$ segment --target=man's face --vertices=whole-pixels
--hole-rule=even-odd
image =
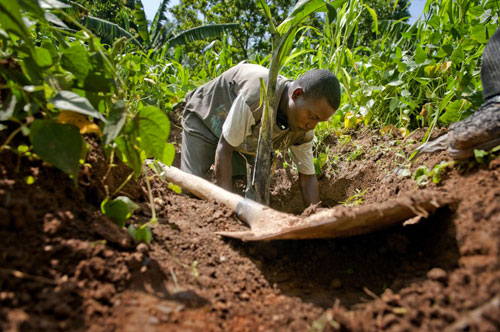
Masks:
[[[288,123],[291,131],[306,131],[313,130],[318,123],[322,121],[327,121],[335,111],[328,103],[325,97],[318,99],[311,99],[304,98],[304,91],[300,88],[296,88],[291,94],[289,98],[287,115],[288,119]]]

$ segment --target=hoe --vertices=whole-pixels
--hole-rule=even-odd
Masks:
[[[188,191],[199,198],[213,200],[226,205],[235,213],[237,217],[248,225],[250,229],[245,231],[231,232],[217,232],[222,236],[240,239],[244,241],[255,241],[283,239],[312,239],[346,237],[364,234],[399,223],[406,225],[418,222],[422,218],[426,218],[439,208],[452,203],[451,199],[445,197],[440,193],[429,191],[416,191],[379,203],[353,207],[339,206],[323,210],[309,216],[298,216],[277,211],[269,207],[227,191],[199,177],[184,172],[177,168],[166,166],[157,162],[151,166],[162,179],[173,183]]]

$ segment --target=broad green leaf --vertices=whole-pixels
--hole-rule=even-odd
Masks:
[[[432,26],[435,30],[441,31],[440,26],[441,20],[439,15],[434,15],[428,20],[428,24]]]
[[[152,156],[161,161],[165,156],[165,148],[170,129],[170,122],[167,116],[160,110],[156,107],[152,106],[147,106],[140,110],[137,116],[139,135],[141,142],[141,146],[146,152],[148,156]]]
[[[43,40],[45,41],[42,41],[41,45],[44,49],[48,50],[51,56],[53,62],[55,62],[57,61],[59,57],[59,53],[53,42],[48,40]]]
[[[464,60],[464,54],[463,49],[461,45],[457,46],[459,47],[456,47],[451,55],[451,61],[456,64],[461,64]]]
[[[53,98],[50,101],[55,107],[61,110],[66,110],[75,112],[94,117],[104,122],[106,122],[102,114],[97,111],[93,107],[87,99],[71,91],[66,91],[61,91]]]
[[[486,29],[484,25],[477,25],[472,27],[471,35],[470,37],[471,39],[483,44],[487,43]]]
[[[20,7],[17,1],[7,0],[0,0],[0,26],[6,31],[14,34],[21,38],[30,46],[32,45],[32,37],[22,19],[20,12]]]
[[[464,110],[468,109],[471,105],[471,104],[468,100],[464,99],[460,99],[455,101],[451,103],[446,107],[446,111],[439,117],[440,123],[441,121],[444,125],[448,125],[454,122],[457,122],[461,120]]]
[[[422,47],[419,46],[416,48],[415,61],[417,64],[421,64],[425,62],[427,58],[427,54],[425,52],[422,48]]]
[[[306,18],[310,15],[315,12],[322,11],[327,11],[326,4],[324,0],[299,0],[296,4],[292,12],[277,28],[277,30],[280,35],[284,35],[289,29],[296,26]],[[347,0],[339,0],[330,4],[335,8],[339,8]]]
[[[134,238],[136,242],[140,242],[144,241],[146,243],[150,243],[151,239],[152,239],[152,235],[150,227],[147,226],[145,227],[142,226],[136,229]]]
[[[117,223],[117,226],[124,227],[127,219],[131,216],[133,212],[139,208],[139,206],[129,198],[125,196],[120,196],[110,201],[108,200],[104,200],[101,205],[101,209],[102,213],[110,218]]]
[[[453,52],[453,48],[451,45],[447,44],[448,45],[443,45],[438,51],[436,55],[436,57],[441,58],[446,57],[444,56],[448,56]]]
[[[122,100],[118,100],[120,101],[115,102],[112,107],[107,119],[107,123],[105,125],[103,132],[104,140],[104,144],[107,145],[111,143],[119,134],[122,128],[125,123],[127,116],[126,108],[125,104]]]
[[[91,65],[88,52],[86,48],[80,45],[74,45],[64,50],[62,54],[61,60],[61,64],[63,68],[69,71],[74,74],[77,79],[83,81],[87,76],[91,69]]]
[[[478,17],[482,15],[484,13],[485,9],[483,7],[479,6],[473,6],[469,8],[469,13],[473,15],[474,17]]]
[[[135,226],[131,224],[130,224],[128,228],[127,229],[128,234],[130,234],[135,241],[136,238],[136,234],[137,230]]]
[[[174,160],[175,156],[175,150],[174,146],[170,143],[166,143],[164,147],[163,155],[161,159],[159,159],[161,162],[168,166],[171,166]]]
[[[83,140],[76,125],[63,124],[50,120],[35,120],[30,127],[31,132],[30,137],[35,153],[39,155],[43,160],[53,165],[68,174],[76,177],[79,167],[79,162],[83,149]]]
[[[121,152],[121,157],[122,161],[128,165],[133,170],[136,177],[139,177],[142,171],[142,165],[145,159],[142,157],[137,145],[132,142],[135,138],[128,136],[120,136],[115,139],[115,142],[118,148],[119,152]]]
[[[33,54],[34,55],[34,59],[38,66],[42,67],[49,67],[53,65],[53,61],[50,51],[43,47],[35,47]]]

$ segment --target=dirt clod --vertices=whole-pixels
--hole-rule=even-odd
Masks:
[[[441,282],[445,283],[447,281],[448,277],[446,271],[440,268],[433,268],[427,273],[427,277],[432,280]]]

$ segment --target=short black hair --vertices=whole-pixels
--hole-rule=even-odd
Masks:
[[[304,98],[313,99],[325,97],[329,105],[335,110],[337,110],[340,104],[340,85],[336,76],[328,70],[324,69],[317,69],[308,71],[295,80],[294,84],[301,87],[304,91]]]

